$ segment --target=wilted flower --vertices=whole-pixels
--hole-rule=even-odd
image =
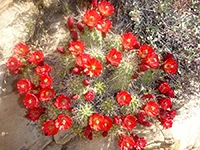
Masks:
[[[119,93],[117,93],[117,100],[120,106],[124,105],[128,105],[132,99],[130,93],[129,95],[127,91],[122,91]]]
[[[13,52],[19,56],[25,56],[30,52],[29,47],[28,45],[23,45],[25,44],[21,43],[17,45],[16,45],[13,50],[15,51]]]
[[[29,93],[27,93],[25,97],[23,103],[24,101],[24,105],[27,107],[25,108],[31,108],[31,109],[35,107],[38,107],[39,105],[39,101],[37,96],[31,92]]]
[[[6,64],[7,67],[11,70],[13,70],[11,71],[15,74],[17,74],[19,70],[18,69],[24,65],[21,63],[21,61],[14,57],[10,57]]]
[[[19,80],[19,82],[17,84],[18,93],[19,92],[21,93],[19,94],[24,94],[32,89],[32,85],[31,81],[30,81],[27,79],[23,79]]]
[[[54,120],[47,120],[47,121],[43,123],[42,130],[44,130],[45,135],[47,136],[48,134],[48,136],[57,134],[58,130],[58,129],[55,125],[55,124]]]
[[[84,81],[83,79],[83,83],[86,87],[87,86],[90,84],[90,81],[86,79]]]
[[[169,97],[172,98],[176,95],[174,95],[174,91],[171,87],[170,90],[165,93],[164,94]]]
[[[61,116],[60,114],[56,120],[55,119],[55,124],[56,128],[58,128],[60,130],[65,130],[69,128],[70,126],[71,128],[72,123],[72,119],[67,115],[61,114]]]
[[[35,52],[30,54],[29,61],[29,62],[37,65],[41,65],[43,62],[44,55],[42,51],[37,51]]]
[[[63,48],[65,47],[59,46],[57,47],[57,51],[61,53],[62,54],[66,53],[65,49]]]
[[[154,96],[153,94],[152,94],[145,94],[139,99],[142,100],[149,99],[149,100],[155,97]]]
[[[61,95],[56,98],[56,102],[53,104],[59,109],[68,109],[69,111],[71,103],[71,102],[70,98],[67,97],[63,94]]]
[[[107,20],[100,20],[97,24],[96,26],[97,30],[98,30],[104,33],[108,32],[112,25],[112,22],[110,20],[106,19]]]
[[[83,23],[87,25],[87,26],[91,28],[95,26],[96,26],[96,25],[101,19],[101,17],[96,11],[92,10],[88,10],[90,11],[86,11],[83,17]]]
[[[55,94],[54,89],[53,89],[50,87],[45,87],[47,88],[42,88],[40,91],[40,97],[41,101],[44,101],[42,102],[47,101],[51,100],[51,98],[55,96]]]
[[[92,91],[89,91],[85,94],[84,95],[87,101],[92,101],[94,98],[94,94],[96,94]]]
[[[85,46],[84,42],[79,41],[77,40],[76,42],[72,42],[69,48],[67,49],[69,50],[71,55],[76,55],[74,56],[82,54],[84,52],[84,48]]]
[[[103,1],[102,2],[98,4],[98,8],[101,15],[104,17],[111,15],[113,12],[114,14],[114,7],[109,3],[111,2]]]
[[[102,67],[102,63],[100,63],[96,58],[92,58],[88,60],[87,60],[83,67],[84,67],[84,71],[86,74],[87,75],[91,77],[97,76],[101,74]]]
[[[35,106],[34,108],[33,108],[29,110],[27,115],[25,117],[28,119],[32,120],[33,122],[39,119],[41,115],[45,112],[45,108],[41,107],[36,108]]]
[[[115,48],[111,50],[110,51],[109,53],[106,57],[107,61],[111,63],[113,65],[118,66],[122,59],[122,55],[120,51],[119,53]]]
[[[141,64],[138,69],[139,72],[143,72],[149,69],[150,67],[150,66],[145,64]]]
[[[123,118],[122,126],[127,130],[131,130],[130,131],[136,126],[136,121],[135,117],[129,114]]]

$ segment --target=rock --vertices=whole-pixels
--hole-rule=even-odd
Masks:
[[[54,134],[54,139],[57,145],[58,144],[62,144],[60,145],[67,143],[68,142],[76,136],[76,135],[71,128],[66,130],[60,131],[55,135]]]
[[[51,143],[47,146],[43,149],[45,150],[62,150],[62,145],[59,145],[54,142]]]
[[[37,9],[33,2],[28,2],[10,3],[12,2],[9,0],[5,0],[7,1],[0,1],[0,5],[9,5],[7,4],[12,3],[5,9],[0,9],[0,31],[1,35],[0,42],[0,51],[2,55],[2,56],[5,60],[13,54],[13,49],[15,45],[21,42],[23,43],[26,41],[33,35],[36,22],[37,14]]]
[[[82,137],[77,136],[71,141],[65,145],[64,144],[63,149],[68,150],[120,150],[120,148],[117,144],[119,139],[117,137],[110,135],[112,136],[105,137],[101,137],[95,138],[92,140],[91,141],[86,139],[80,138]]]
[[[1,98],[0,103],[0,126],[1,124],[0,133],[0,149],[2,150],[6,150],[19,149],[23,150],[27,149],[32,150],[36,150],[45,148],[48,144],[52,142],[52,137],[50,136],[44,136],[43,132],[39,126],[35,123],[28,120],[23,117],[26,113],[25,114],[26,110],[23,105],[23,98],[18,94],[16,94],[13,92],[8,95]]]

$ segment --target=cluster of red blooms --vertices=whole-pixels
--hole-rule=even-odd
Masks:
[[[15,74],[19,73],[19,71],[26,67],[30,66],[35,69],[36,75],[39,80],[39,84],[33,84],[31,79],[21,79],[17,84],[17,88],[21,95],[25,94],[24,103],[25,107],[29,109],[28,113],[26,116],[29,120],[35,121],[39,119],[42,114],[48,109],[41,106],[43,102],[49,101],[55,98],[54,105],[57,109],[65,109],[70,111],[71,99],[78,99],[79,95],[75,94],[70,98],[62,94],[56,97],[55,97],[56,93],[52,87],[53,79],[50,75],[51,67],[43,62],[44,55],[42,51],[38,51],[31,53],[28,46],[21,43],[15,46],[14,51],[17,57],[11,57],[6,64],[9,69]],[[138,113],[133,115],[129,114],[121,117],[115,115],[111,118],[107,116],[103,116],[97,113],[91,115],[88,121],[88,126],[86,127],[84,132],[90,141],[93,139],[93,132],[101,130],[104,137],[108,135],[108,131],[112,128],[114,124],[121,127],[126,131],[130,133],[137,124],[149,127],[153,125],[145,119],[148,117],[156,117],[161,123],[164,129],[172,127],[172,121],[176,115],[176,111],[172,110],[172,101],[169,99],[174,97],[174,92],[168,82],[162,82],[157,89],[165,96],[157,96],[155,101],[151,99],[156,98],[151,94],[144,94],[140,99],[148,102],[140,109]],[[68,50],[70,54],[74,56],[76,67],[72,68],[72,72],[78,75],[82,75],[84,74],[92,78],[100,75],[103,68],[101,62],[95,58],[91,58],[89,54],[84,53],[85,43],[78,40],[78,34],[74,27],[73,19],[69,16],[67,23],[68,28],[70,31],[71,37],[73,41],[68,41]],[[118,66],[122,59],[122,53],[126,50],[139,49],[138,52],[142,60],[142,61],[137,72],[143,72],[151,68],[156,69],[160,63],[157,55],[152,47],[148,45],[140,45],[136,37],[129,32],[124,34],[121,38],[122,51],[121,52],[114,48],[110,50],[106,57],[107,62],[106,65],[110,63],[112,65]],[[109,2],[103,1],[97,4],[97,0],[92,0],[92,10],[86,11],[83,17],[83,23],[90,28],[96,27],[100,31],[101,31],[104,38],[106,33],[108,32],[112,25],[111,21],[104,18],[114,13],[114,7]],[[54,120],[46,120],[43,124],[42,130],[44,130],[45,135],[55,135],[60,130],[65,130],[72,126],[72,119],[67,115],[61,114]],[[118,144],[122,150],[127,150],[135,148],[136,150],[140,150],[146,146],[146,141],[144,138],[140,138],[132,132],[130,137],[121,132]],[[176,60],[172,59],[173,55],[171,54],[164,55],[162,67],[169,74],[177,72],[177,64]],[[119,104],[120,107],[127,105],[129,105],[132,100],[131,95],[126,91],[117,92],[116,100]],[[93,101],[95,97],[95,91],[88,91],[83,95],[87,101]],[[81,34],[84,34],[84,27],[82,23],[77,23],[77,27]],[[56,48],[60,53],[65,54],[66,50],[60,46]],[[86,79],[82,82],[84,86],[90,85],[90,81]],[[138,78],[138,74],[134,74],[134,78]],[[98,7],[98,12],[96,11]]]
[[[21,79],[17,84],[17,88],[21,95],[26,94],[23,102],[26,108],[29,108],[28,114],[25,117],[34,121],[39,119],[41,115],[45,113],[46,108],[40,107],[40,101],[43,102],[51,100],[55,95],[54,89],[51,86],[53,82],[52,76],[49,75],[50,70],[51,72],[51,67],[47,64],[43,65],[43,59],[44,55],[43,52],[39,51],[34,52],[29,54],[30,51],[28,46],[23,45],[25,44],[19,43],[21,44],[16,45],[14,49],[14,53],[20,58],[24,61],[23,67],[27,66],[25,64],[27,63],[34,66],[36,74],[40,77],[39,84],[40,85],[36,85],[32,83],[29,79]],[[70,127],[72,123],[72,120],[69,116],[62,114],[54,121],[52,120],[47,120],[42,128],[43,129],[45,134],[48,135],[56,134],[58,130],[65,130]],[[65,95],[61,95],[56,98],[56,102],[53,104],[59,109],[70,109],[71,100],[67,97]],[[11,57],[6,64],[8,68],[12,70],[13,73],[18,73],[18,69],[20,68],[18,64],[20,64],[21,60],[14,57]]]

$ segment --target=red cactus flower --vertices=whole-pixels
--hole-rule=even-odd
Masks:
[[[134,143],[135,141],[134,148],[137,150],[141,150],[145,147],[147,143],[145,139],[144,138],[140,138],[136,135],[134,136],[133,137]]]
[[[19,56],[25,56],[30,52],[29,47],[28,45],[23,45],[25,44],[21,43],[17,45],[16,45],[13,50],[15,51],[13,52]]]
[[[174,91],[171,87],[171,89],[165,93],[164,94],[169,97],[172,98],[176,95],[174,95]]]
[[[82,68],[88,61],[88,60],[92,59],[91,58],[89,54],[82,54],[78,56],[76,60],[76,64],[80,67]]]
[[[132,99],[130,93],[129,95],[127,91],[122,91],[119,93],[117,93],[117,100],[120,106],[124,105],[128,105]]]
[[[159,112],[159,105],[154,101],[149,101],[151,102],[147,102],[144,108],[144,112],[145,110],[144,114],[148,116],[155,117]]]
[[[78,39],[78,35],[77,31],[72,31],[71,33],[71,37],[74,42],[76,42]]]
[[[105,123],[105,120],[103,116],[96,113],[97,114],[95,114],[91,116],[90,115],[89,122],[90,128],[93,130],[98,131],[102,129]]]
[[[167,82],[163,82],[163,83],[159,85],[158,89],[159,89],[161,93],[165,93],[169,91],[170,91],[169,83]]]
[[[45,108],[41,107],[36,108],[35,106],[34,108],[29,110],[27,115],[25,117],[28,119],[32,120],[33,122],[39,119],[41,115],[45,112]]]
[[[83,17],[83,23],[87,25],[87,26],[91,28],[95,26],[96,26],[96,25],[101,19],[101,17],[96,11],[92,10],[88,10],[90,11],[86,11]]]
[[[130,131],[136,126],[136,121],[135,117],[129,114],[123,118],[122,126],[127,130],[131,130]]]
[[[110,51],[109,53],[106,57],[107,61],[111,63],[113,65],[118,66],[122,59],[122,55],[120,51],[119,53],[115,48],[111,50]]]
[[[84,28],[83,24],[79,23],[77,23],[77,27],[80,32],[83,33],[84,33]]]
[[[109,31],[112,25],[112,22],[110,20],[106,19],[107,20],[100,20],[97,24],[96,26],[97,30],[102,32],[105,33]]]
[[[120,136],[120,140],[118,141],[118,145],[121,149],[122,150],[127,150],[132,149],[135,144],[132,138],[124,135],[125,134],[121,134]]]
[[[55,96],[55,94],[54,89],[53,89],[50,87],[45,87],[47,88],[42,88],[40,91],[40,97],[41,101],[44,101],[42,102],[47,101],[51,100],[51,98]]]
[[[173,123],[171,119],[164,119],[166,120],[161,120],[161,123],[164,129],[166,129],[171,128]]]
[[[154,96],[153,94],[145,94],[139,99],[142,100],[149,99],[150,100],[155,97]]]
[[[65,47],[59,46],[58,45],[57,50],[58,52],[62,54],[65,54],[66,52],[64,48]]]
[[[172,103],[170,99],[169,98],[165,98],[160,96],[157,97],[158,102],[161,107],[161,108],[166,110],[170,108],[171,110],[172,106]]]
[[[47,64],[43,65],[45,66],[39,66],[35,68],[37,74],[41,76],[45,76],[48,75],[51,70],[51,67]]]
[[[112,126],[113,126],[112,123],[113,123],[111,118],[108,117],[104,115],[105,123],[103,126],[102,131],[109,131]]]
[[[72,31],[73,31],[74,27],[74,23],[72,18],[70,16],[67,21],[67,25],[69,30]]]
[[[84,52],[84,48],[85,46],[84,42],[79,41],[77,40],[76,42],[72,42],[69,48],[68,49],[70,52],[70,54],[75,56],[78,55],[82,54]]]
[[[67,115],[61,114],[61,116],[60,114],[56,120],[55,119],[55,124],[56,128],[58,128],[60,130],[67,130],[70,126],[71,128],[72,123],[72,119]]]
[[[24,106],[25,104],[26,108],[30,108],[33,109],[34,107],[38,107],[39,105],[39,101],[37,96],[31,92],[29,93],[27,93],[25,97],[23,103],[24,101]]]
[[[177,72],[178,66],[177,67],[178,63],[176,62],[177,61],[171,58],[167,59],[164,63],[164,70],[169,74],[175,74]]]
[[[24,65],[21,63],[21,61],[14,57],[10,57],[6,64],[7,67],[11,70],[13,70],[11,71],[15,74],[17,74],[19,70],[18,69]]]
[[[30,81],[27,79],[23,79],[19,80],[19,82],[17,84],[18,93],[19,92],[21,93],[19,94],[24,94],[32,89],[32,85],[31,81]]]
[[[51,85],[54,81],[53,82],[52,76],[44,75],[46,76],[41,76],[40,82],[40,86],[43,88],[51,86]]]
[[[94,98],[94,94],[96,94],[92,91],[89,91],[85,94],[84,95],[87,101],[92,101]]]
[[[63,94],[61,95],[56,98],[56,102],[53,104],[59,109],[68,109],[69,111],[71,103],[71,102],[70,98],[67,97]]]
[[[43,61],[44,55],[42,51],[37,51],[35,52],[30,54],[29,61],[30,62],[34,64],[39,65],[43,63]]]
[[[44,130],[45,135],[48,136],[57,134],[58,130],[58,129],[55,125],[55,121],[53,120],[47,120],[47,121],[43,123],[42,130]]]
[[[151,47],[153,46],[148,46],[148,44],[144,45],[141,45],[141,46],[138,52],[140,56],[140,57],[144,59],[147,58],[148,55],[155,52],[155,50]]]
[[[87,75],[91,77],[100,75],[101,73],[102,67],[102,63],[100,63],[96,58],[92,58],[88,60],[87,60],[83,67],[84,67],[84,71],[86,74]]]
[[[133,36],[131,32],[127,33],[125,33],[123,37],[122,35],[121,38],[122,45],[124,48],[125,49],[130,49],[128,50],[134,49],[135,45],[139,44],[138,43],[136,40],[138,39],[134,36]]]
[[[98,4],[98,8],[101,15],[104,17],[111,15],[113,12],[114,14],[114,7],[109,3],[111,2],[103,1],[102,2]]]
[[[122,121],[122,119],[120,117],[116,116],[114,116],[114,123],[117,125],[121,125]]]
[[[159,62],[158,55],[154,53],[150,53],[147,58],[146,60],[146,64],[155,69],[159,66]]]

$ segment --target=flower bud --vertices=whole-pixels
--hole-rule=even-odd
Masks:
[[[86,79],[83,81],[83,83],[86,87],[87,86],[90,84],[90,81]]]
[[[70,17],[69,16],[67,23],[68,29],[71,31],[73,31],[74,27],[74,23],[72,18]]]
[[[133,80],[134,79],[136,79],[140,76],[136,73],[132,75]]]
[[[64,48],[62,46],[58,46],[57,49],[57,51],[63,54],[66,52]]]
[[[77,67],[76,67],[72,69],[72,72],[75,74],[79,74],[80,73],[80,69]]]
[[[85,128],[84,134],[86,135],[84,136],[89,136],[91,132],[91,129],[89,125]]]
[[[118,125],[121,125],[122,121],[122,119],[120,117],[116,116],[114,116],[114,123]]]
[[[77,94],[73,94],[75,95],[72,95],[71,99],[75,100],[79,98],[79,95]]]
[[[76,42],[78,39],[78,33],[76,31],[72,31],[71,33],[71,37],[74,42]]]
[[[89,140],[92,140],[93,138],[92,132],[91,131],[88,137]]]
[[[92,8],[95,10],[97,7],[97,0],[92,0]]]
[[[69,41],[68,43],[68,47],[70,47],[72,43],[72,41]]]
[[[81,33],[84,33],[84,27],[81,23],[77,23],[77,27]]]
[[[108,131],[104,131],[102,134],[103,137],[106,137],[108,135]]]

